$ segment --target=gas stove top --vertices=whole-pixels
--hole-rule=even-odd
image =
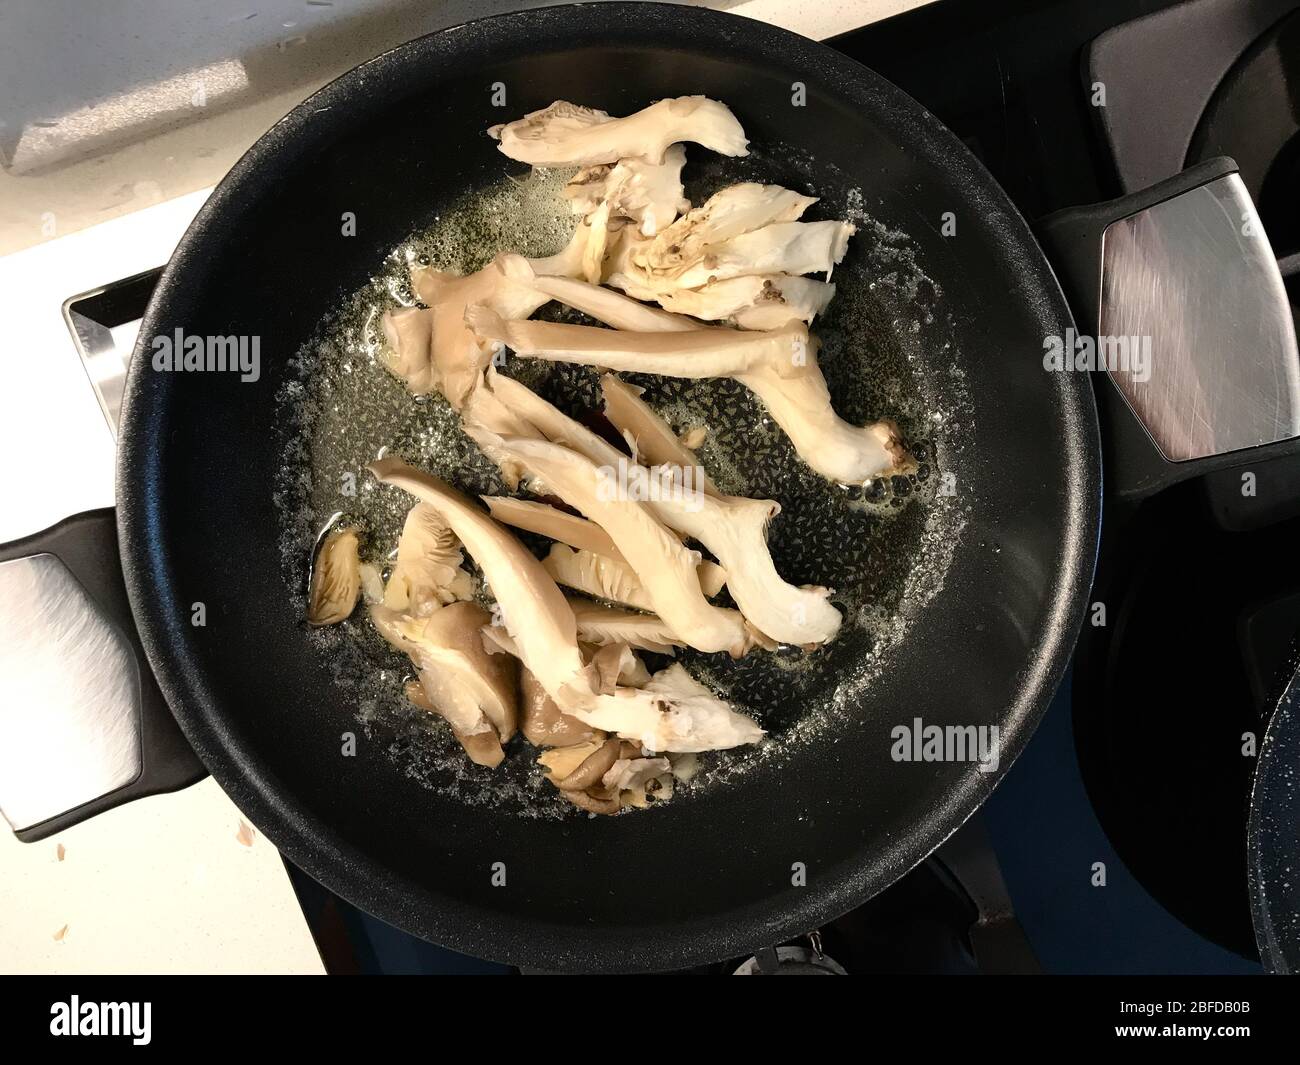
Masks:
[[[1245,873],[1245,825],[1253,764],[1242,738],[1261,734],[1276,696],[1275,673],[1300,622],[1300,566],[1292,546],[1300,529],[1300,458],[1259,465],[1255,494],[1242,495],[1238,470],[1225,470],[1176,486],[1141,505],[1109,503],[1095,597],[1108,621],[1085,629],[1073,670],[1028,749],[980,814],[927,862],[865,906],[802,942],[714,967],[711,972],[1259,972]],[[1188,4],[1111,0],[946,0],[833,40],[831,44],[899,84],[954,130],[987,166],[1030,222],[1064,206],[1094,202],[1151,184],[1213,154],[1235,157],[1281,261],[1293,307],[1300,299],[1300,144],[1288,91],[1300,84],[1300,5],[1282,0],[1193,0]],[[291,869],[301,902],[332,971],[469,971],[499,968],[449,954],[378,923]],[[158,270],[68,298],[63,311],[110,425],[115,425],[121,382],[138,323]]]

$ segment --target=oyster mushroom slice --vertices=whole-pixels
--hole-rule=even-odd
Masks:
[[[602,778],[618,759],[620,740],[616,737],[609,737],[562,777],[557,771],[549,779],[562,791],[584,791],[600,783]],[[572,759],[557,754],[551,757],[548,765],[545,754],[539,760],[550,769],[558,763],[561,768],[567,768]],[[579,753],[586,748],[567,748],[564,754]]]
[[[622,643],[632,647],[656,653],[672,655],[676,646],[681,646],[682,642],[663,620],[655,615],[622,610],[583,600],[571,599],[570,604],[576,619],[579,639],[587,644],[604,645]]]
[[[539,275],[573,278],[583,277],[583,264],[586,253],[586,247],[591,235],[591,227],[581,222],[575,228],[566,246],[554,255],[525,259],[526,264]]]
[[[725,105],[702,96],[687,96],[661,100],[631,115],[613,119],[608,113],[560,101],[512,122],[490,127],[489,134],[500,142],[499,150],[510,158],[536,166],[559,167],[613,163],[621,159],[638,158],[661,164],[669,147],[678,142],[696,143],[727,156],[746,156],[748,142],[740,123]]]
[[[412,285],[418,297],[430,307],[432,365],[435,384],[456,411],[460,411],[493,357],[495,346],[482,340],[464,324],[466,306],[482,304],[507,319],[528,317],[547,301],[548,297],[507,277],[494,262],[471,274],[460,276],[422,267],[412,270]]]
[[[362,563],[359,567],[359,576],[362,595],[367,603],[383,602],[384,590],[384,583],[379,567],[372,563]]]
[[[793,319],[809,323],[827,307],[835,292],[834,284],[810,278],[777,274],[759,274],[735,277],[706,284],[697,289],[677,289],[659,294],[657,300],[666,311],[711,321],[731,319],[742,329],[761,330],[777,329]]]
[[[380,350],[381,360],[390,373],[402,381],[413,395],[425,395],[437,389],[437,374],[434,366],[432,349],[434,312],[426,308],[399,308],[387,311],[381,318],[381,326],[386,343]]]
[[[527,740],[537,746],[565,747],[588,742],[594,737],[592,728],[578,719],[562,712],[528,669],[520,667],[520,728]]]
[[[543,322],[505,322],[486,308],[470,308],[476,329],[508,344],[520,355],[603,367],[614,371],[641,372],[686,378],[733,377],[756,394],[790,439],[803,461],[820,474],[841,484],[863,484],[879,476],[908,471],[912,465],[895,424],[885,419],[861,428],[841,420],[832,407],[828,388],[815,357],[816,342],[802,323],[792,322],[774,331],[703,329],[688,333],[637,333]]]
[[[499,257],[500,268],[513,280],[529,285],[547,296],[617,329],[651,332],[681,331],[701,328],[699,324],[689,319],[646,304],[614,290],[569,277],[549,276],[538,271],[530,261],[512,253]]]
[[[611,218],[632,221],[643,236],[650,237],[672,224],[680,212],[690,209],[689,201],[684,197],[681,172],[686,160],[685,148],[678,143],[667,148],[662,163],[653,163],[640,159],[622,159],[616,165],[602,164],[582,168],[565,187],[564,193],[575,213],[588,216],[604,204],[608,205]]]
[[[318,549],[311,573],[308,598],[307,619],[310,624],[318,626],[337,624],[351,615],[360,593],[361,581],[358,534],[352,529],[337,529],[326,536]]]
[[[464,733],[452,728],[453,735],[460,743],[472,761],[489,768],[494,768],[504,760],[505,754],[497,734],[483,718],[481,724],[484,726],[481,731],[473,733]],[[438,713],[437,709],[429,698],[419,680],[407,681],[404,691],[409,701],[414,705],[431,713]]]
[[[651,677],[644,664],[626,643],[606,644],[596,649],[590,659],[599,679],[599,688],[602,694],[612,694],[619,686],[640,688],[650,681]]]
[[[669,290],[698,288],[714,281],[746,275],[801,274],[823,274],[828,282],[834,267],[843,259],[850,238],[857,230],[851,223],[834,221],[776,223],[717,244],[710,244],[706,255],[674,275]]]
[[[395,562],[384,590],[382,601],[386,608],[419,616],[427,616],[443,605],[472,598],[473,580],[462,567],[463,557],[458,541],[437,510],[425,504],[418,504],[408,512],[398,544]]]
[[[652,495],[645,504],[660,522],[680,534],[698,540],[720,560],[722,575],[744,618],[769,640],[807,648],[828,641],[837,633],[843,618],[829,600],[829,591],[821,587],[798,587],[783,580],[776,569],[766,540],[766,524],[780,509],[773,501],[723,496],[714,489],[714,494]],[[552,441],[563,443],[601,468],[625,469],[631,477],[646,471],[629,463],[607,442],[516,381],[502,376],[495,381],[498,397]],[[638,449],[654,452],[651,459],[662,460],[661,468],[677,465],[674,458],[695,458],[681,448],[668,425],[639,398],[637,390],[609,374],[602,378],[607,415],[616,427],[634,436]],[[623,572],[591,559],[552,549],[547,570],[562,583],[585,593],[661,613],[654,600],[623,579]],[[705,562],[699,573],[704,594],[711,597],[708,585],[715,578]]]
[[[651,495],[645,504],[660,522],[679,534],[698,540],[720,560],[722,575],[745,619],[769,640],[807,648],[828,641],[838,632],[843,618],[829,600],[829,591],[821,587],[798,587],[783,580],[776,569],[766,542],[766,524],[780,509],[773,501],[723,496],[713,488],[713,496],[700,493]],[[627,462],[612,446],[513,379],[496,377],[497,396],[512,410],[517,411],[550,440],[564,444],[602,468],[624,469],[632,477],[646,472]],[[602,377],[607,415],[615,426],[634,438],[635,444],[663,468],[679,466],[682,458],[695,462],[662,419],[641,400],[637,390],[611,375]],[[653,611],[657,604],[620,570],[593,558],[553,548],[547,563],[548,571],[561,583],[594,596]],[[708,585],[715,577],[705,562],[699,572],[704,595],[712,597]]]
[[[549,489],[604,528],[637,575],[657,613],[691,646],[705,652],[725,651],[739,658],[750,643],[740,614],[711,605],[703,594],[697,571],[701,559],[698,553],[687,549],[657,520],[646,504],[622,496],[607,467],[599,467],[587,457],[557,444],[533,439],[513,438],[503,441],[504,450],[541,475]]]
[[[601,780],[602,787],[612,792],[639,791],[644,792],[646,784],[650,781],[671,774],[672,766],[669,759],[665,757],[620,759],[604,774]]]
[[[459,731],[469,734],[482,731],[479,721],[485,718],[503,742],[514,736],[518,722],[516,665],[512,657],[488,654],[477,631],[492,619],[485,609],[473,602],[458,602],[441,609],[427,618],[418,618],[377,605],[371,607],[371,616],[377,630],[392,646],[410,655],[420,674],[420,683],[433,706]]]
[[[709,478],[696,456],[672,430],[668,424],[640,398],[644,390],[628,383],[611,374],[604,374],[601,381],[606,416],[617,429],[633,441],[638,458],[653,466],[667,466],[693,470],[693,482],[704,492],[715,497],[722,495]]]
[[[736,375],[736,379],[757,395],[807,464],[821,475],[840,484],[857,485],[868,483],[878,477],[909,472],[916,467],[904,444],[898,426],[887,418],[862,427],[846,422],[835,413],[824,377],[814,359],[809,365],[809,372],[798,376],[784,376],[766,366]]]
[[[582,256],[580,277],[588,283],[597,284],[601,281],[611,232],[609,203],[602,203],[588,218],[586,224],[589,230]]]
[[[593,522],[544,503],[502,496],[482,496],[493,518],[504,524],[543,536],[581,551],[593,553],[618,562],[624,561],[617,547],[607,533]]]
[[[584,714],[584,719],[597,728],[639,742],[644,749],[657,752],[685,752],[725,749],[759,741],[765,733],[755,722],[731,709],[728,704],[690,677],[678,663],[655,674],[643,688],[619,688],[614,694],[594,696]]]
[[[766,525],[780,510],[776,502],[715,494],[692,507],[663,504],[656,506],[656,513],[669,527],[704,544],[724,565],[729,589],[746,620],[775,641],[806,647],[826,642],[838,632],[843,617],[829,602],[829,590],[819,587],[798,587],[783,580],[777,571],[767,544]],[[671,464],[676,440],[667,424],[640,398],[640,391],[613,376],[601,377],[608,419],[620,430],[631,433],[663,456],[658,461]]]
[[[818,200],[779,186],[746,182],[728,186],[713,195],[700,206],[689,211],[650,241],[640,246],[634,256],[638,265],[652,272],[671,272],[700,259],[710,245],[723,242],[771,224],[796,221]]]
[[[653,612],[654,605],[634,570],[627,564],[591,551],[575,550],[564,544],[552,544],[543,564],[557,583],[589,595]],[[697,571],[701,589],[706,598],[711,598],[719,593],[726,582],[726,572],[715,563],[706,560],[698,564]]]
[[[588,551],[576,551],[566,545],[557,543],[552,545],[543,563],[548,573],[561,585],[589,595],[646,610],[653,610],[653,605],[632,568],[625,563]]]
[[[490,460],[497,466],[509,488],[515,490],[525,473],[519,465],[500,452],[495,443],[497,438],[507,436],[527,436],[536,434],[537,430],[528,420],[502,402],[498,397],[494,385],[498,375],[493,367],[487,366],[481,384],[470,393],[461,412],[463,428]]]
[[[806,374],[816,343],[802,322],[792,322],[772,331],[749,331],[704,327],[686,331],[627,331],[540,321],[508,321],[483,304],[468,309],[466,319],[480,337],[505,343],[519,355],[561,362],[598,366],[615,371],[640,372],[694,379],[735,376],[758,367],[770,367],[782,375]]]
[[[583,662],[577,639],[577,623],[569,603],[535,557],[514,537],[447,484],[390,456],[368,467],[379,480],[404,489],[438,509],[483,571],[501,606],[506,628],[524,664],[563,711],[597,728],[596,719],[628,722],[627,738],[642,741],[653,734],[669,744],[652,750],[699,751],[757,741],[764,733],[755,723],[716,697],[702,698],[698,693],[663,690],[647,695],[639,689],[617,689],[613,695],[598,694],[596,671]],[[482,646],[482,625],[472,630]]]
[[[457,603],[428,618],[415,618],[378,605],[371,607],[371,617],[378,631],[394,647],[408,654],[418,670],[420,695],[408,690],[408,698],[445,718],[473,760],[486,765],[498,765],[504,756],[500,744],[512,736],[517,728],[518,702],[514,660],[505,656],[488,656],[476,631],[487,619],[486,611],[472,603]]]
[[[524,545],[459,492],[443,482],[390,456],[372,463],[369,468],[380,481],[402,488],[437,510],[479,566],[498,601],[506,629],[517,646],[522,660],[552,697],[571,685],[581,687],[587,673],[577,642],[576,621],[562,593],[540,563]]]

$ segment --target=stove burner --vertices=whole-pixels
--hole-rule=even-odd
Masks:
[[[810,946],[792,945],[769,948],[756,954],[738,967],[733,974],[737,976],[758,975],[806,975],[810,976],[849,975],[834,959],[821,952],[820,935],[815,932],[809,935]]]

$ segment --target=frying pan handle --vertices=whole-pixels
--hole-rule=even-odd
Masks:
[[[1210,159],[1148,189],[1107,202],[1062,210],[1043,219],[1036,228],[1076,314],[1077,334],[1044,340],[1044,367],[1065,372],[1085,370],[1093,373],[1103,426],[1108,487],[1122,497],[1143,498],[1188,477],[1300,452],[1300,367],[1292,309],[1282,276],[1300,268],[1292,259],[1277,261],[1233,159]]]
[[[0,546],[0,792],[0,811],[23,843],[38,841],[138,797],[181,789],[202,779],[207,773],[180,730],[152,674],[134,624],[121,571],[114,511],[110,508],[78,514],[34,535]]]

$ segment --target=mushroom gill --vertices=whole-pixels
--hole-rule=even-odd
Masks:
[[[616,221],[633,223],[643,236],[652,237],[673,223],[680,212],[689,209],[689,201],[684,197],[681,172],[686,160],[685,148],[680,144],[674,144],[667,149],[661,164],[635,158],[620,159],[616,164],[600,164],[582,168],[566,186],[564,193],[575,213],[588,217],[603,204],[608,206],[609,217]]]
[[[331,531],[322,542],[316,555],[309,580],[307,619],[310,624],[318,626],[337,624],[350,616],[356,604],[361,588],[361,579],[358,535],[354,529],[344,528]]]
[[[472,577],[462,568],[463,557],[455,535],[442,519],[437,510],[425,504],[417,504],[408,512],[398,544],[395,562],[384,590],[382,601],[389,609],[418,616],[427,616],[443,605],[470,598],[473,593]]]
[[[580,599],[569,599],[575,617],[579,639],[584,643],[599,645],[620,643],[651,652],[672,655],[676,646],[682,646],[682,641],[661,618],[652,614],[623,610]]]
[[[654,611],[654,604],[634,570],[626,563],[592,551],[574,549],[565,544],[554,543],[542,563],[557,583],[588,595],[648,611]],[[707,560],[698,563],[697,572],[701,589],[706,598],[715,597],[726,583],[726,572],[714,562]]]

